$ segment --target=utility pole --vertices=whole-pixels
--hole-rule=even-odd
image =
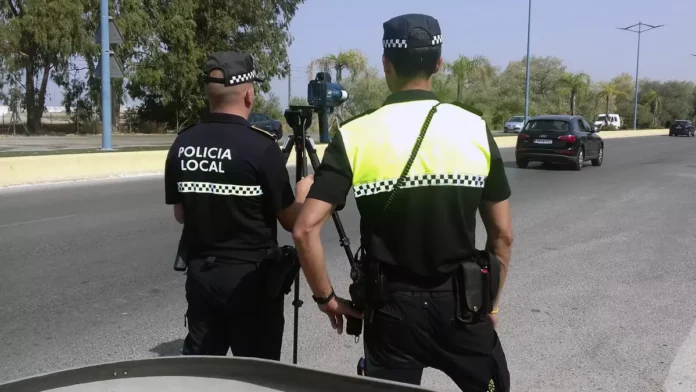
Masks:
[[[112,129],[112,110],[111,108],[112,102],[111,79],[122,79],[124,76],[122,66],[114,56],[110,46],[123,44],[124,40],[122,35],[114,22],[113,18],[109,16],[108,0],[100,0],[100,24],[97,31],[95,39],[100,45],[101,51],[101,56],[94,74],[95,77],[101,79],[102,107],[102,150],[108,151],[112,150],[112,137],[111,133]]]
[[[530,49],[531,27],[532,4],[532,0],[529,0],[528,21],[527,51],[526,58],[526,73],[525,96],[525,116],[523,128],[525,124],[526,125],[529,114],[529,109],[530,71]]]
[[[665,25],[658,25],[656,26],[640,23],[634,25],[623,28],[616,28],[618,29],[636,33],[638,34],[637,58],[636,67],[635,87],[634,108],[634,124],[633,129],[636,130],[637,128],[638,99],[638,87],[639,71],[640,51],[641,37],[642,33],[664,26]],[[609,112],[604,114],[608,116]],[[637,26],[638,30],[634,30]],[[643,27],[647,27],[644,30]]]
[[[111,123],[111,77],[110,64],[111,60],[110,53],[111,55],[109,37],[109,17],[108,0],[100,0],[100,22],[101,32],[100,36],[101,58],[101,64],[102,114],[102,150],[112,150]]]
[[[292,81],[291,67],[289,63],[288,65],[288,77],[287,75],[288,81],[288,103],[287,105],[289,108],[290,104],[292,95],[291,94],[291,79]]]

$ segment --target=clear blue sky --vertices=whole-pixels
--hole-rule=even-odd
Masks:
[[[696,0],[587,0],[579,1],[557,0],[533,0],[531,50],[533,55],[557,56],[563,59],[570,70],[587,72],[596,80],[607,80],[623,72],[635,74],[637,34],[615,29],[629,26],[640,21],[654,25],[665,24],[665,26],[642,35],[640,76],[660,80],[696,80],[696,57],[689,55],[696,52]],[[394,16],[407,13],[428,13],[439,20],[443,33],[443,57],[450,60],[460,54],[471,56],[480,54],[488,57],[494,65],[504,68],[509,61],[522,59],[526,52],[528,0],[353,0],[349,2],[334,0],[307,0],[299,8],[291,26],[294,41],[289,50],[292,67],[295,72],[292,78],[293,96],[305,96],[307,80],[305,69],[311,59],[342,50],[361,49],[373,65],[380,65],[381,51],[382,23]],[[283,105],[287,104],[288,80],[275,80],[272,84],[273,92],[279,96]],[[52,85],[50,105],[60,105],[60,92]]]

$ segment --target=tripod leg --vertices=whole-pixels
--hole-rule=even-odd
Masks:
[[[300,300],[299,291],[299,284],[300,282],[299,271],[294,280],[294,299],[292,303],[294,310],[293,341],[293,364],[298,364],[298,351],[299,329],[299,308],[303,305],[303,301]],[[282,149],[286,164],[287,164],[295,143],[295,139],[294,135],[289,135]],[[296,161],[297,171],[297,182],[301,177],[301,163]]]

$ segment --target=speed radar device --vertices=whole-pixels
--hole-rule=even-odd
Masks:
[[[338,83],[332,83],[330,74],[326,72],[319,72],[314,80],[311,80],[308,85],[308,89],[307,100],[310,106],[327,109],[330,113],[335,107],[339,106],[348,100],[349,96],[348,92]]]

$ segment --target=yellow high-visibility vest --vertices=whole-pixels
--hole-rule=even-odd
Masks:
[[[429,111],[439,102],[433,99],[401,102],[387,105],[344,124],[340,130],[353,176],[353,187],[356,198],[367,197],[391,190],[396,183],[409,157]],[[457,105],[443,103],[437,109],[402,189],[429,186],[454,186],[483,188],[490,169],[491,159],[486,124],[480,116]]]

